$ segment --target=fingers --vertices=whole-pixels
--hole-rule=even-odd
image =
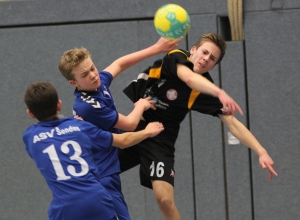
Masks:
[[[146,99],[146,101],[145,105],[146,109],[152,108],[150,109],[156,110],[156,107],[154,106],[156,102],[156,100],[153,100],[151,96],[149,96],[143,99],[140,99],[145,101]]]
[[[183,35],[182,37],[181,37],[172,41],[175,43],[178,43],[185,38],[184,37]]]
[[[276,176],[278,176],[278,175],[274,169],[273,168],[274,165],[269,165],[267,166],[270,172],[271,173]]]
[[[242,116],[243,114],[243,113],[241,108],[235,101],[234,104],[235,111],[238,111]]]
[[[263,169],[264,169],[268,168],[269,170],[269,180],[271,181],[273,177],[273,175],[278,176],[278,175],[274,169],[273,166],[274,168],[274,163],[269,163],[265,164],[267,163],[262,163],[261,165]]]
[[[218,97],[221,102],[223,105],[223,113],[226,114],[230,114],[235,115],[236,111],[238,111],[242,116],[243,114],[243,113],[239,105],[223,90],[222,89]]]
[[[164,127],[162,123],[158,122],[152,122],[148,124],[147,127],[149,129],[150,133],[150,137],[153,137],[160,133],[160,132],[164,130]]]
[[[233,101],[233,103],[228,104],[225,106],[223,106],[223,113],[226,115],[230,115],[230,114],[234,116],[237,110],[242,116],[243,114],[243,112],[239,105]]]
[[[270,170],[269,175],[269,181],[271,181],[273,176],[273,174]]]
[[[156,107],[154,105],[150,105],[150,108],[154,110],[156,110]]]
[[[156,103],[156,101],[154,100],[149,100],[149,103],[152,105]]]
[[[162,37],[161,37],[157,43],[159,44],[157,45],[160,49],[162,52],[166,52],[171,50],[175,47],[177,47],[179,42],[185,38],[183,36],[177,39],[171,40],[166,39]]]

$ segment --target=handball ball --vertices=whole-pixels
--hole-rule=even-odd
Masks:
[[[158,9],[154,17],[154,25],[159,35],[167,39],[171,40],[176,39],[182,36],[184,36],[188,33],[190,26],[190,18],[188,14],[185,9],[178,5],[174,4],[167,4]]]

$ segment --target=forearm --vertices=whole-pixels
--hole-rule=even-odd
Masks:
[[[143,60],[147,58],[158,54],[162,52],[155,46],[153,45],[145,49],[129,54],[122,57],[118,59],[112,63],[112,66],[114,66],[115,70],[114,72],[119,73],[127,69]],[[119,74],[117,74],[113,76],[115,77]]]
[[[133,145],[137,144],[150,136],[148,132],[145,130],[140,130],[142,131],[132,132],[128,132],[120,134],[118,134],[118,140],[114,141],[114,146],[118,147],[122,149],[133,146]]]
[[[225,92],[207,79],[201,75],[195,73],[187,67],[181,64],[177,64],[177,74],[180,79],[184,82],[192,89],[202,93],[208,94],[214,96],[219,97],[220,93],[223,92]]]
[[[120,64],[122,71],[132,66],[145,59],[158,54],[162,52],[155,46],[153,45],[145,49],[132,53],[121,58],[119,59],[122,59],[121,66]]]
[[[125,119],[126,123],[125,123],[123,128],[121,129],[128,131],[134,131],[136,128],[139,122],[144,111],[144,108],[140,106],[136,106],[131,113],[126,116],[125,115]]]
[[[234,136],[245,145],[255,152],[258,156],[260,156],[265,153],[266,153],[266,151],[254,136],[246,127],[233,116],[229,115],[230,116],[222,116],[220,117],[226,120],[221,120],[225,123],[232,134]],[[232,122],[228,123],[228,120],[225,119],[229,119],[229,117],[231,121]]]
[[[189,79],[186,83],[189,87],[197,91],[208,94],[214,96],[219,97],[220,93],[224,91],[218,87],[214,84],[202,76],[200,75],[194,74],[194,76]]]

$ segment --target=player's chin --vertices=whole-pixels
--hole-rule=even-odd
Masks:
[[[92,84],[92,85],[94,88],[95,89],[99,88],[101,84],[101,82],[99,81],[97,81]]]

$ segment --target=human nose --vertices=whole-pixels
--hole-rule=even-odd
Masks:
[[[95,77],[97,76],[95,72],[91,72],[90,76],[91,74],[91,79],[97,78]]]
[[[204,55],[203,58],[204,61],[207,61],[209,59],[209,55]]]

